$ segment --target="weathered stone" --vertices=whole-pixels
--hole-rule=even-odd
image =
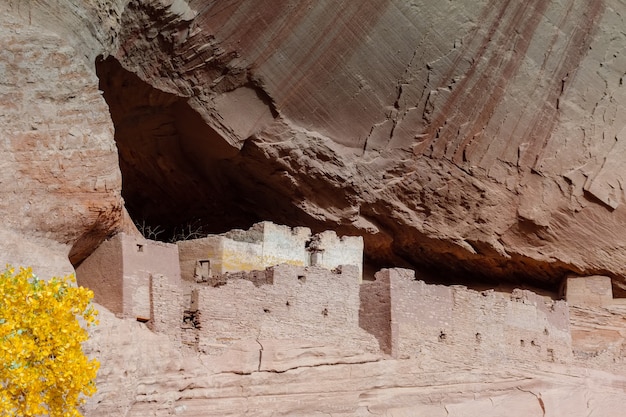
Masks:
[[[0,235],[2,242],[0,264],[30,265],[41,278],[73,272],[70,262],[78,262],[94,249],[103,238],[120,227],[123,205],[120,195],[121,181],[113,135],[113,128],[106,105],[98,89],[95,74],[66,42],[56,34],[28,24],[24,19],[26,5],[22,3],[21,18],[6,11],[3,4],[0,20],[0,145],[3,155],[0,194]]]
[[[151,319],[154,310],[151,279],[161,280],[156,275],[162,275],[174,286],[180,286],[180,270],[177,245],[148,240],[140,236],[133,236],[121,233],[105,241],[84,261],[76,269],[77,280],[79,284],[90,288],[94,291],[96,300],[114,313],[122,317],[131,317],[141,320],[147,321]]]
[[[388,274],[383,280],[389,284],[390,310],[389,333],[392,356],[398,358],[419,357],[425,360],[446,361],[457,355],[465,360],[472,358],[480,358],[482,362],[534,361],[567,362],[571,360],[572,351],[568,305],[564,302],[552,300],[529,291],[516,289],[510,294],[502,294],[492,290],[479,292],[459,286],[434,286],[415,280],[413,270],[381,270],[380,275]]]
[[[587,306],[592,307],[609,306],[613,301],[612,283],[610,278],[605,276],[593,276],[591,277],[569,277],[566,281],[566,300],[571,306],[583,307]]]
[[[518,2],[494,5],[486,1],[431,5],[424,2],[386,1],[360,7],[329,2],[295,4],[276,14],[265,2],[234,2],[226,9],[193,1],[98,1],[90,3],[58,2],[53,4],[12,2],[3,5],[6,34],[14,27],[24,27],[25,45],[45,45],[47,41],[28,42],[28,36],[47,36],[39,27],[53,29],[68,41],[53,40],[55,56],[69,59],[94,81],[88,70],[97,54],[113,56],[99,63],[101,80],[115,123],[128,203],[135,218],[145,217],[170,228],[198,215],[213,232],[267,218],[316,227],[341,225],[341,234],[363,234],[368,258],[375,262],[461,270],[486,279],[530,280],[556,285],[565,273],[587,274],[604,271],[620,282],[626,276],[620,238],[623,222],[620,149],[625,126],[616,115],[624,110],[623,66],[622,4],[616,1]],[[110,122],[93,120],[97,107],[87,104],[71,119],[72,105],[61,98],[90,103],[89,93],[77,89],[64,74],[54,86],[54,94],[7,90],[5,97],[20,115],[20,143],[44,134],[41,125],[53,112],[56,120],[45,133],[45,143],[52,143],[54,134],[71,150],[70,124],[99,144],[87,144],[80,172],[92,172],[98,190],[108,177],[105,195],[119,192],[119,173],[87,165],[114,156],[109,125],[105,136],[97,127]],[[76,231],[51,240],[74,246],[72,261],[78,264],[104,236],[120,229],[120,200],[90,194],[93,211]],[[62,58],[44,63],[34,55],[25,58],[31,68],[45,68],[49,80],[64,64]],[[19,103],[39,103],[52,96],[59,97],[33,110],[34,126]],[[32,224],[25,229],[46,232],[51,228]],[[606,233],[597,234],[597,223],[604,224]],[[25,85],[22,77],[6,85]],[[87,195],[83,187],[73,195]]]
[[[558,301],[518,288],[509,293],[471,290],[461,286],[430,285],[415,279],[415,272],[407,269],[385,269],[377,273],[373,282],[361,282],[356,266],[344,266],[334,270],[285,264],[258,271],[231,272],[195,282],[167,278],[161,272],[178,277],[170,264],[179,262],[175,246],[133,239],[122,236],[104,243],[85,263],[105,259],[135,269],[139,258],[143,276],[129,277],[125,292],[144,286],[149,296],[150,316],[146,326],[167,336],[157,354],[175,357],[174,370],[161,366],[147,372],[147,381],[159,375],[160,382],[137,383],[135,375],[123,377],[134,396],[117,398],[128,416],[143,414],[164,415],[185,413],[189,415],[311,415],[329,413],[350,416],[361,415],[365,408],[371,413],[447,413],[453,415],[498,415],[509,408],[528,416],[571,412],[571,403],[561,392],[584,392],[587,398],[601,394],[592,390],[605,385],[594,378],[593,389],[568,379],[577,376],[577,365],[614,371],[613,379],[626,372],[622,314],[626,303],[612,299],[608,277],[569,278],[566,293],[570,302],[580,304],[571,307],[564,301]],[[86,406],[95,416],[110,412],[113,402],[99,396]],[[259,243],[260,227],[245,231],[236,231],[225,235],[254,244]],[[145,308],[146,298],[121,295],[127,311]],[[105,313],[104,326],[110,331],[131,324],[117,321]],[[129,354],[109,345],[106,352],[122,360]],[[143,329],[134,336],[149,341],[156,337]],[[106,388],[113,378],[108,372],[99,379]],[[610,392],[608,399],[615,402],[624,393]],[[101,344],[97,330],[89,349]],[[183,355],[194,370],[180,365]],[[588,403],[584,407],[594,411],[602,408]],[[174,259],[163,263],[165,251]],[[482,372],[497,366],[500,373]],[[283,230],[266,224],[265,230]]]
[[[311,235],[311,229],[300,227],[292,228],[265,221],[254,225],[248,230],[235,230],[219,235],[211,235],[204,238],[177,241],[183,279],[190,281],[198,280],[202,274],[198,272],[198,268],[204,268],[207,277],[214,275],[218,276],[230,272],[262,270],[269,267],[281,264],[289,264],[297,266],[316,266],[328,269],[332,269],[345,265],[352,265],[358,268],[360,277],[362,277],[363,242],[360,236],[338,236],[333,230]]]
[[[453,358],[444,362],[416,359],[393,359],[353,364],[340,363],[321,366],[303,366],[282,372],[267,370],[255,371],[259,353],[251,345],[249,375],[229,372],[226,360],[221,364],[222,372],[216,372],[212,362],[183,357],[164,337],[155,335],[136,322],[117,319],[104,311],[100,326],[89,343],[91,352],[98,355],[102,363],[99,379],[99,392],[85,405],[86,416],[94,417],[114,415],[135,416],[155,415],[216,416],[308,416],[330,414],[340,416],[390,415],[407,416],[525,416],[566,416],[595,413],[611,417],[621,416],[626,380],[623,376],[576,366],[553,363],[531,364],[505,363],[485,367],[481,362],[459,363]],[[236,364],[246,363],[241,355]]]

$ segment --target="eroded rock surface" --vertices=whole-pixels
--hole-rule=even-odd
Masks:
[[[609,1],[456,2],[436,5],[425,2],[389,1],[353,5],[331,2],[244,2],[214,3],[153,0],[149,2],[130,1],[123,14],[118,49],[111,52],[123,69],[103,82],[137,76],[155,89],[151,92],[133,87],[105,89],[115,116],[115,97],[145,96],[141,110],[167,110],[174,127],[153,129],[125,111],[120,126],[134,120],[133,129],[154,141],[169,142],[180,145],[185,160],[153,158],[157,145],[132,144],[138,135],[118,135],[118,143],[134,151],[121,162],[131,165],[128,176],[148,175],[160,165],[182,172],[196,171],[184,197],[174,174],[164,180],[132,181],[129,187],[152,183],[188,203],[175,221],[203,217],[210,232],[266,218],[284,223],[336,228],[364,235],[367,254],[374,262],[468,271],[484,279],[533,281],[555,286],[565,273],[609,273],[621,282],[624,276],[621,233],[624,216],[620,144],[624,139],[624,66],[623,3]],[[149,196],[139,193],[127,197],[132,214],[155,221],[167,218],[168,204],[140,204],[150,199],[158,201],[159,193],[151,190]],[[176,108],[147,100],[167,93]],[[202,209],[219,213],[219,220],[202,214]]]
[[[470,272],[475,279],[520,281],[555,287],[566,273],[605,273],[622,282],[625,275],[621,237],[624,220],[621,151],[626,125],[619,115],[624,109],[623,3],[616,1],[455,2],[436,5],[417,1],[368,2],[359,6],[333,2],[214,2],[159,0],[122,2],[105,0],[87,4],[62,3],[33,5],[14,1],[4,6],[16,25],[55,30],[73,62],[88,71],[97,56],[98,71],[115,126],[127,206],[135,220],[170,229],[198,219],[206,232],[218,232],[264,219],[364,235],[368,258],[376,265],[409,265],[430,269],[443,280],[446,270]],[[73,262],[79,262],[104,234],[114,232],[121,224],[108,203],[98,208],[110,218],[90,242],[76,246]],[[87,149],[102,149],[113,164],[114,153],[110,137]],[[119,173],[102,173],[86,164],[83,177],[106,178]],[[89,101],[88,94],[72,87],[78,98]],[[35,57],[29,57],[30,72],[40,65]],[[51,61],[49,75],[64,64]],[[119,193],[119,180],[106,188]],[[77,237],[52,240],[74,243]],[[28,100],[15,96],[12,103]]]
[[[100,325],[92,336],[88,350],[99,357],[102,363],[97,394],[87,404],[84,414],[91,417],[116,415],[125,416],[253,416],[442,416],[565,416],[595,414],[614,417],[623,415],[624,389],[626,382],[622,366],[614,362],[604,364],[613,371],[591,370],[576,364],[545,363],[535,364],[500,360],[497,364],[473,360],[470,364],[457,357],[444,362],[427,358],[369,360],[358,363],[345,363],[338,357],[324,365],[309,366],[303,357],[286,370],[257,369],[250,364],[250,371],[244,374],[227,371],[219,372],[215,362],[204,361],[188,353],[184,354],[163,335],[156,335],[135,321],[117,319],[103,310]],[[239,370],[259,347],[255,344],[248,350],[242,347],[239,361],[236,354],[230,358]],[[284,353],[288,346],[279,343],[264,345],[269,355],[274,348]],[[279,366],[283,366],[291,358],[277,357]],[[227,366],[223,358],[218,365]]]
[[[123,209],[120,193],[121,180],[113,134],[113,127],[106,104],[97,87],[97,79],[92,69],[77,57],[77,52],[58,35],[24,21],[23,17],[3,12],[0,21],[0,117],[2,158],[0,180],[0,234],[2,242],[1,264],[31,265],[37,274],[47,277],[74,272],[68,258],[83,258],[103,238],[119,227]]]

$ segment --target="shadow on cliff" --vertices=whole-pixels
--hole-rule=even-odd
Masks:
[[[338,234],[363,235],[365,244],[365,278],[370,277],[381,267],[406,267],[420,270],[419,278],[431,283],[462,284],[475,288],[496,287],[504,280],[515,285],[543,289],[556,294],[563,278],[572,271],[566,264],[547,264],[514,254],[509,258],[484,252],[471,254],[450,242],[435,239],[397,222],[385,212],[384,201],[379,208],[362,206],[362,213],[383,211],[372,218],[378,222],[381,232],[370,235],[350,224],[315,218],[307,207],[307,200],[315,205],[326,204],[333,210],[349,209],[350,194],[357,191],[331,187],[305,169],[298,178],[292,177],[284,167],[264,152],[263,145],[253,137],[243,141],[240,150],[209,125],[188,103],[186,97],[156,89],[122,67],[118,61],[111,57],[96,61],[97,74],[115,126],[115,135],[123,181],[122,193],[128,213],[146,237],[157,240],[170,241],[224,232],[236,228],[245,229],[262,220],[293,226],[308,226],[315,232],[333,228]],[[261,89],[256,89],[260,100],[268,101]]]

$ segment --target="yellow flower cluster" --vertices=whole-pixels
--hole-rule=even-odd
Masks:
[[[99,364],[97,360],[87,358],[82,349],[82,344],[89,336],[84,326],[97,325],[97,312],[90,303],[93,296],[92,291],[75,285],[75,277],[54,278],[47,282],[37,279],[30,268],[20,268],[18,272],[8,267],[0,276],[0,416],[25,416],[77,417],[82,415],[76,408],[84,402],[85,396],[91,396],[96,392],[95,379]]]

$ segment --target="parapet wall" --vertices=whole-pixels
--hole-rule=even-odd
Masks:
[[[569,328],[569,309],[564,301],[554,301],[524,290],[516,290],[511,294],[488,291],[478,292],[459,286],[428,285],[421,281],[416,281],[413,270],[389,269],[378,273],[374,283],[364,283],[361,293],[370,295],[361,297],[364,303],[373,303],[372,293],[378,294],[374,305],[360,307],[362,311],[386,305],[380,298],[385,296],[385,286],[389,287],[390,331],[386,332],[382,325],[385,321],[381,316],[371,323],[381,323],[372,326],[381,346],[389,345],[392,356],[398,358],[419,357],[445,361],[454,356],[458,359],[479,359],[483,361],[504,361],[514,359],[531,360],[566,361],[571,359],[571,338]]]

